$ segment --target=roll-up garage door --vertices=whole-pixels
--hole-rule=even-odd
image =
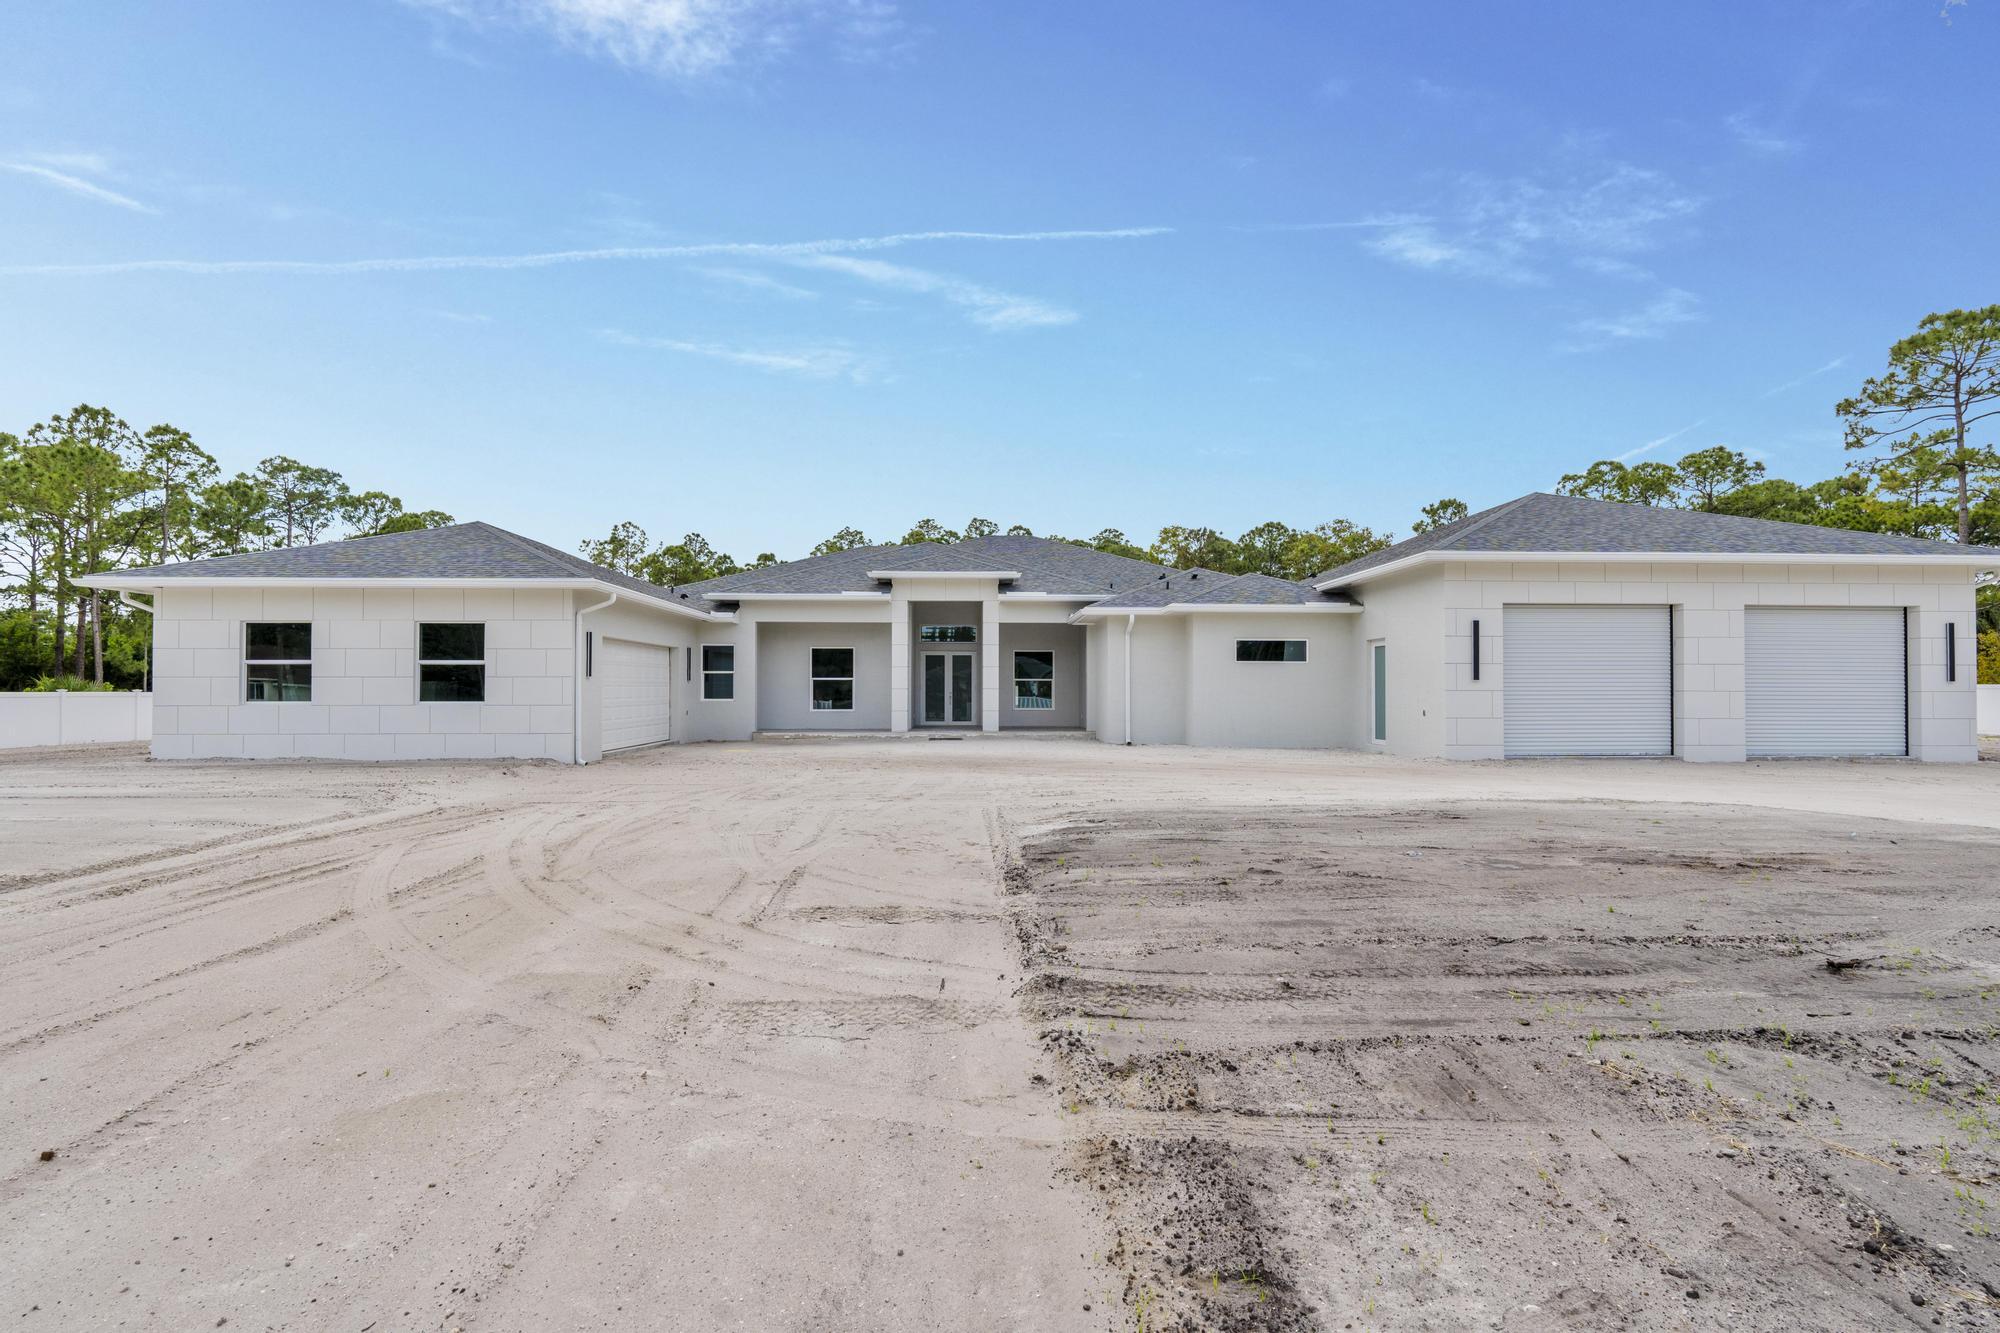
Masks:
[[[1745,611],[1746,749],[1752,757],[1901,755],[1907,753],[1905,615],[1901,608],[1752,608]]]
[[[1671,615],[1667,606],[1508,605],[1504,609],[1504,753],[1510,757],[1555,756],[1652,756],[1672,753]]]
[[[605,639],[602,646],[602,750],[609,751],[666,741],[669,737],[671,666],[671,649],[619,639]]]

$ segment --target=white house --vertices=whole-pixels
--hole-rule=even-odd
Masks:
[[[1902,756],[1943,763],[1975,760],[1974,579],[2000,565],[2000,549],[1534,494],[1482,512],[1303,582],[1160,567],[1049,539],[995,536],[946,545],[864,547],[672,589],[654,586],[482,523],[91,576],[155,615],[156,757],[540,758],[583,763],[632,746],[793,732],[1076,730],[1113,743],[1363,748],[1450,758],[1648,754],[1714,762],[1765,756]]]

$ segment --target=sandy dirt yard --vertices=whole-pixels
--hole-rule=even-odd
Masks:
[[[644,752],[592,766],[154,764],[132,749],[0,754],[0,1305],[17,1329],[934,1329],[1978,1327],[1999,1318],[2000,764],[1447,764],[1340,754],[1110,748],[1068,739],[706,745]]]

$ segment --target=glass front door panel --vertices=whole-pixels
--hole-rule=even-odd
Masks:
[[[946,720],[947,693],[947,664],[944,656],[939,654],[925,655],[923,662],[924,687],[923,692],[923,720],[928,723],[938,723]]]
[[[927,724],[965,724],[973,721],[974,674],[975,654],[954,652],[931,652],[922,656],[922,721]]]
[[[970,654],[959,654],[952,657],[951,720],[958,723],[969,723],[972,719],[973,675],[973,660]]]

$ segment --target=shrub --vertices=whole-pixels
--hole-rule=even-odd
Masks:
[[[2000,685],[2000,630],[1981,634],[1978,640],[1978,662],[1977,679],[1980,684]]]
[[[79,692],[114,691],[117,687],[110,683],[99,684],[87,678],[67,674],[40,677],[27,687],[30,692],[73,691]]]

